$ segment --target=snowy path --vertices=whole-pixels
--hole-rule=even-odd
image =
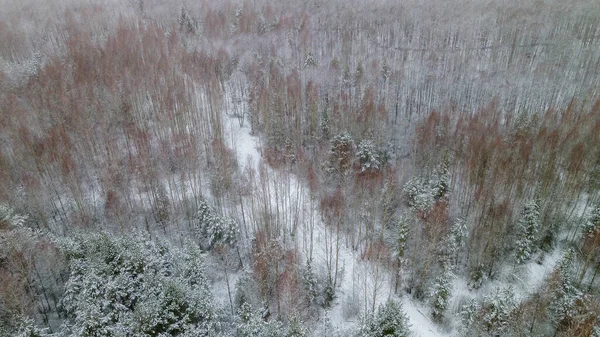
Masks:
[[[329,313],[332,323],[344,331],[352,330],[357,324],[357,317],[353,317],[349,320],[345,319],[344,311],[347,299],[353,294],[362,300],[365,293],[369,294],[367,302],[370,309],[373,305],[372,301],[374,289],[376,286],[375,307],[394,296],[389,274],[382,270],[377,270],[373,263],[359,260],[359,252],[353,251],[343,243],[339,245],[339,265],[343,272],[341,276],[341,282],[336,292],[337,296],[334,304]],[[312,251],[313,260],[316,268],[324,266],[327,259],[328,236],[330,232],[321,221],[317,207],[311,200],[308,189],[293,175],[282,175],[267,167],[270,176],[284,181],[273,181],[270,187],[276,189],[282,184],[291,190],[287,191],[293,200],[270,200],[271,204],[279,202],[278,207],[282,207],[283,211],[299,213],[293,205],[301,205],[300,213],[304,216],[300,221],[304,223],[299,225],[296,239],[299,243],[300,251],[305,257],[309,254],[307,247],[301,243],[308,241],[310,236],[310,223],[314,224],[313,233],[314,247]],[[261,156],[258,149],[260,142],[256,136],[251,136],[249,126],[240,126],[238,119],[225,117],[224,122],[229,146],[236,152],[238,161],[245,171],[249,167],[258,172]],[[412,329],[416,336],[443,336],[427,316],[427,311],[409,299],[405,298],[402,301]]]

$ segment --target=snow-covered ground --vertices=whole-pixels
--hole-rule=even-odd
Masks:
[[[362,310],[365,306],[372,309],[375,298],[375,308],[394,296],[391,282],[392,278],[388,272],[368,261],[361,260],[359,252],[347,247],[341,239],[339,245],[339,258],[340,282],[336,291],[337,297],[329,313],[329,317],[332,323],[343,331],[347,331],[356,327],[358,323],[358,317],[354,315],[350,316],[346,314],[348,301],[354,298],[359,298]],[[310,202],[309,190],[293,175],[279,174],[270,168],[266,167],[269,176],[274,179],[270,188],[277,189],[280,185],[289,188],[286,193],[289,200],[280,196],[272,196],[271,203],[279,203],[280,212],[288,211],[301,214],[300,223],[297,227],[296,240],[301,243],[309,242],[312,228],[313,242],[313,249],[307,244],[299,244],[299,250],[305,259],[311,255],[316,268],[323,268],[331,254],[331,248],[336,249],[336,243],[331,242],[331,229],[326,228],[321,220],[315,204]],[[257,137],[250,134],[250,129],[247,123],[242,127],[237,118],[224,117],[224,123],[229,145],[236,153],[238,162],[243,165],[243,170],[252,169],[258,172],[261,161],[261,155],[259,149],[260,141]],[[415,336],[444,336],[438,330],[437,326],[430,320],[427,309],[407,298],[401,298],[404,308]],[[298,205],[302,208],[299,212],[294,207]],[[287,219],[294,219],[293,215]]]
[[[540,259],[534,259],[520,266],[505,266],[499,273],[499,277],[476,290],[469,290],[466,278],[455,277],[452,282],[451,297],[447,314],[449,323],[443,329],[432,322],[430,308],[425,304],[416,302],[407,296],[399,297],[393,291],[392,276],[389,272],[369,261],[361,260],[360,254],[344,244],[345,240],[339,240],[338,255],[339,280],[333,307],[327,312],[332,323],[343,331],[355,328],[358,323],[358,315],[348,313],[348,303],[359,307],[354,311],[375,308],[389,299],[394,298],[401,301],[415,336],[458,336],[459,308],[471,299],[481,298],[490,294],[497,289],[511,288],[516,300],[522,302],[537,291],[562,257],[563,249],[558,247]],[[312,200],[307,186],[292,174],[278,172],[262,163],[259,138],[251,134],[248,122],[240,124],[239,119],[225,116],[223,120],[228,144],[235,152],[239,163],[243,166],[244,171],[252,170],[257,172],[261,169],[265,170],[268,178],[269,197],[261,199],[271,208],[276,207],[278,213],[289,214],[283,220],[294,224],[287,224],[289,233],[294,232],[297,247],[304,260],[311,256],[315,269],[325,268],[327,261],[332,259],[332,248],[336,250],[336,242],[332,239],[333,231],[322,222],[316,203]],[[577,207],[576,213],[584,213],[585,207]],[[311,234],[313,245],[310,246]]]

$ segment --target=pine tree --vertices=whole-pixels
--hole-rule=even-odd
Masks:
[[[41,329],[36,326],[34,321],[30,318],[26,318],[21,323],[15,337],[49,337],[52,335],[47,333],[47,329]]]
[[[466,224],[463,218],[457,218],[451,226],[450,231],[448,246],[448,253],[450,257],[453,264],[458,263],[458,258],[459,254],[465,243],[466,238],[468,233],[467,229]]]
[[[309,52],[304,62],[304,68],[311,67],[313,67],[317,65],[317,63],[312,52]]]
[[[451,283],[450,283],[452,276],[451,268],[448,265],[448,263],[443,263],[442,269],[442,273],[436,278],[432,293],[433,302],[432,303],[433,308],[432,315],[435,320],[439,322],[443,319],[446,310],[448,306],[449,301],[451,294]]]
[[[285,336],[285,330],[281,323],[277,321],[268,321],[256,313],[254,311],[250,304],[246,303],[243,303],[238,312],[238,322],[236,325],[237,337],[278,337]]]
[[[177,249],[165,244],[158,243],[141,233],[116,239],[104,233],[79,236],[73,239],[64,239],[59,241],[59,245],[69,259],[71,274],[65,285],[65,290],[61,303],[62,313],[67,319],[64,334],[82,336],[169,335],[192,333],[208,335],[214,328],[214,316],[212,299],[204,273],[201,257],[198,249],[190,242],[186,243],[185,249]]]
[[[409,232],[409,228],[408,219],[403,214],[397,222],[396,226],[394,248],[394,253],[396,260],[397,266],[395,288],[396,293],[401,281],[403,271],[405,267],[406,261],[405,255]]]
[[[600,337],[600,318],[598,319],[597,320],[598,324],[593,327],[593,332],[591,337]]]
[[[166,192],[165,188],[161,186],[158,190],[155,201],[153,205],[153,214],[156,221],[162,229],[166,232],[166,227],[168,224],[170,213],[169,215],[170,202]]]
[[[559,326],[570,319],[575,314],[574,309],[576,301],[580,298],[581,294],[579,290],[572,284],[572,267],[575,256],[575,251],[570,248],[565,254],[559,263],[554,273],[553,279],[551,283],[551,296],[549,308],[552,322],[558,327]]]
[[[409,180],[405,185],[403,190],[407,198],[408,204],[411,207],[416,210],[425,212],[431,209],[431,208],[435,202],[435,198],[436,190],[431,187],[429,183],[425,178],[417,176],[412,176]]]
[[[27,216],[17,214],[13,208],[5,204],[0,204],[0,229],[7,228],[19,228],[24,226]]]
[[[599,229],[600,229],[600,205],[598,205],[592,212],[584,224],[582,230],[583,230],[583,234],[587,236],[593,236],[594,232]]]
[[[478,302],[474,300],[461,308],[461,318],[463,335],[470,336],[503,336],[510,335],[511,322],[510,321],[511,315],[517,307],[517,304],[510,288],[501,290],[497,289],[495,292]]]
[[[330,118],[327,109],[327,107],[325,107],[324,112],[323,110],[322,116],[319,122],[320,129],[322,138],[325,140],[329,140],[329,139],[331,135],[330,122]]]
[[[236,243],[239,236],[239,226],[236,221],[230,218],[226,219],[222,218],[205,200],[200,200],[197,215],[197,220],[196,235],[202,240],[206,241],[208,248],[212,248],[218,245],[225,245],[234,246]]]
[[[354,142],[350,134],[346,133],[342,133],[335,136],[331,141],[331,148],[329,156],[329,164],[328,171],[333,173],[334,172],[345,175],[348,170],[351,166],[354,148]]]
[[[449,159],[447,155],[445,155],[438,167],[437,172],[437,180],[436,184],[434,188],[435,192],[434,192],[436,200],[446,197],[450,190],[450,182],[449,163]]]
[[[402,309],[402,305],[390,299],[386,304],[380,306],[376,314],[366,314],[361,320],[361,324],[355,336],[359,337],[406,337],[410,336],[408,320]]]
[[[312,264],[310,260],[308,260],[304,269],[302,273],[302,279],[304,287],[308,296],[308,300],[309,304],[313,304],[317,302],[319,293],[318,284],[316,277],[312,269]]]
[[[308,331],[304,326],[301,320],[296,316],[292,316],[291,320],[290,321],[287,333],[285,336],[288,337],[308,337],[309,335]]]
[[[359,162],[361,168],[361,172],[370,171],[376,171],[380,169],[381,165],[380,156],[371,140],[362,140],[359,144],[358,148],[358,152],[356,154],[357,161]]]
[[[531,201],[526,204],[521,216],[521,218],[518,223],[518,237],[516,245],[517,246],[515,254],[517,263],[521,264],[530,259],[531,255],[534,251],[537,238],[537,234],[539,229],[539,206],[535,201]]]

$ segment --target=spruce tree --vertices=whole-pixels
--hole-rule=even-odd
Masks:
[[[308,297],[309,304],[313,304],[317,302],[318,298],[319,291],[318,286],[318,282],[314,273],[312,269],[312,264],[310,260],[308,260],[304,269],[303,268],[302,277],[303,285]]]
[[[433,308],[432,315],[434,319],[439,323],[443,318],[448,305],[451,294],[451,283],[452,273],[450,268],[447,263],[444,263],[442,267],[442,273],[436,278],[432,293],[433,302],[432,303]]]
[[[358,148],[358,152],[356,153],[356,157],[359,163],[361,168],[361,172],[370,171],[375,171],[379,170],[381,166],[380,154],[376,151],[375,146],[371,140],[362,140],[359,144]]]
[[[598,205],[592,212],[584,224],[582,230],[583,228],[583,233],[585,236],[589,236],[593,235],[594,231],[600,229],[600,205]]]
[[[535,249],[535,245],[539,228],[539,217],[540,217],[538,204],[534,201],[531,201],[526,204],[520,218],[517,229],[518,235],[516,246],[517,246],[515,254],[516,263],[521,264],[530,259]]]
[[[361,323],[356,335],[358,337],[407,337],[411,335],[409,328],[408,320],[405,314],[402,310],[401,304],[392,300],[388,300],[386,304],[380,306],[376,314],[367,314],[362,318]]]
[[[551,283],[551,290],[550,303],[549,307],[551,319],[557,328],[569,319],[575,314],[574,309],[576,301],[581,297],[581,293],[572,283],[572,268],[575,257],[575,251],[570,248],[565,254],[559,263],[554,273],[553,279]]]
[[[293,316],[290,321],[286,337],[308,337],[309,335],[308,331],[304,326],[302,322],[297,316]]]

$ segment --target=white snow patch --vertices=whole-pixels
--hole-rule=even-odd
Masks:
[[[405,296],[402,300],[403,306],[403,310],[408,317],[411,327],[411,331],[413,331],[414,337],[441,337],[446,335],[440,332],[436,324],[432,322],[428,314],[429,310],[422,307],[420,304],[416,303],[409,298]]]

